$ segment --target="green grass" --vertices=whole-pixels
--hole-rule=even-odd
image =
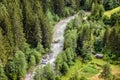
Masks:
[[[96,68],[89,66],[87,66],[82,69],[82,70],[84,73],[97,74],[99,72]]]
[[[118,11],[120,11],[120,6],[111,10],[110,10],[104,12],[104,16],[108,16],[110,18],[112,14]]]
[[[100,72],[99,71],[99,70],[96,69],[96,66],[92,65],[90,64],[92,63],[83,64],[79,58],[75,61],[77,62],[73,65],[75,66],[70,67],[69,71],[65,74],[67,75],[62,76],[61,79],[62,80],[69,80],[69,78],[77,72],[79,74],[77,75],[81,75],[78,77],[84,76],[91,77]]]
[[[70,67],[69,71],[65,74],[67,75],[62,76],[61,79],[62,80],[70,80],[68,79],[76,73],[78,73],[79,77],[83,76],[87,76],[87,78],[89,78],[90,80],[90,78],[95,76],[95,75],[99,73],[100,70],[101,72],[102,66],[103,65],[107,63],[107,62],[101,59],[98,59],[93,56],[92,57],[92,61],[91,61],[87,63],[86,64],[81,62],[80,58],[77,59],[74,65],[75,66]],[[120,66],[116,65],[113,65],[111,64],[112,73],[115,75],[119,78],[120,78]]]
[[[90,62],[98,65],[101,66],[105,64],[106,62],[104,60],[95,58],[96,57],[92,56],[92,61]]]

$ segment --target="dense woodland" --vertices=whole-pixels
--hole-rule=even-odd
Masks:
[[[111,15],[111,17],[103,16],[103,14],[105,11],[113,9],[119,6],[120,6],[120,1],[118,0],[1,0],[0,3],[0,80],[24,80],[24,78],[28,71],[30,71],[40,62],[41,58],[41,56],[50,51],[50,47],[52,40],[53,29],[56,22],[57,22],[63,18],[73,15],[77,13],[79,13],[78,14],[75,19],[70,22],[67,26],[67,28],[64,35],[65,36],[64,49],[58,56],[56,62],[55,61],[56,67],[56,74],[55,76],[49,64],[41,70],[37,72],[35,76],[35,80],[60,80],[60,76],[66,74],[66,73],[72,65],[73,66],[78,56],[81,56],[82,58],[83,63],[86,63],[93,59],[91,57],[92,54],[101,53],[105,55],[104,60],[105,60],[112,64],[119,64],[120,66],[120,10]],[[83,19],[85,15],[85,11],[90,12],[91,12],[87,20]],[[70,80],[81,80],[77,79],[76,75],[72,77],[71,76]],[[42,78],[36,75],[40,75],[41,74]],[[110,80],[110,77],[108,76],[108,80]],[[80,79],[82,80],[86,80],[87,79]]]

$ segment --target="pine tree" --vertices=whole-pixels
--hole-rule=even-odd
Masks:
[[[2,64],[0,60],[0,80],[8,80],[7,75],[6,77],[5,72]]]
[[[35,9],[36,13],[38,16],[40,20],[41,27],[42,35],[42,42],[44,46],[44,48],[50,48],[51,43],[52,39],[52,29],[47,18],[47,16],[46,18],[42,11],[41,3],[38,1],[37,0],[35,4],[37,5],[35,6],[36,10]]]
[[[99,6],[99,17],[101,18],[102,17],[105,10],[102,4],[100,5]]]
[[[62,65],[61,73],[63,74],[67,74],[65,73],[68,72],[69,67],[68,66],[66,62],[65,61]]]
[[[64,16],[64,10],[63,12],[65,4],[64,0],[53,0],[54,10],[54,12],[60,16]]]
[[[16,69],[17,79],[19,80],[20,78],[20,80],[25,76],[26,72],[27,65],[25,56],[23,52],[21,51],[17,51],[15,55],[14,61]]]
[[[34,55],[30,55],[29,66],[29,70],[32,70],[36,64],[36,60]]]
[[[75,74],[68,80],[81,80],[79,78],[79,74],[76,70]]]
[[[3,35],[2,34],[2,29],[0,27],[0,56],[1,54],[0,59],[4,65],[6,64],[7,60],[7,53],[5,48],[6,44],[5,46],[5,40]]]
[[[34,33],[35,29],[35,24],[34,26],[35,22],[35,15],[32,9],[33,9],[32,3],[30,3],[30,0],[22,0],[22,5],[23,3],[22,7],[23,5],[23,18],[24,16],[23,21],[24,28],[25,36],[26,40],[27,38],[27,43],[31,45],[31,47],[35,47],[36,45],[34,44],[36,44],[35,40],[36,41],[34,37],[35,37],[33,33]]]
[[[92,3],[91,15],[95,15],[96,11],[95,13],[95,3]]]
[[[7,53],[11,54],[8,56],[13,56],[13,51],[14,47],[13,36],[12,27],[10,19],[9,15],[10,16],[4,4],[0,3],[0,13],[1,11],[0,15],[0,19],[2,20],[0,20],[2,23],[1,22],[1,27],[3,30],[3,34],[5,37],[6,44],[5,49],[6,49],[6,53]]]
[[[14,44],[15,48],[20,48],[18,49],[23,50],[24,46],[24,45],[26,42],[25,37],[23,31],[23,25],[22,20],[23,16],[22,18],[22,12],[20,8],[19,1],[15,0],[15,2],[10,5],[13,5],[12,10],[13,8],[12,17],[13,19],[12,20],[13,32],[14,36],[13,34],[14,40]]]
[[[44,73],[43,71],[44,77],[48,80],[55,80],[55,78],[54,74],[52,70],[52,66],[51,68],[50,64],[46,65],[44,68]]]
[[[108,28],[107,28],[104,34],[103,40],[103,44],[106,46],[108,45],[108,42],[110,33],[110,29]]]
[[[101,73],[100,77],[105,79],[106,80],[111,80],[111,69],[109,64],[105,64],[104,66],[103,64],[103,71]]]
[[[5,67],[5,72],[8,78],[9,79],[13,80],[17,80],[18,79],[17,76],[18,76],[16,72],[17,72],[17,69],[13,60],[11,59],[9,59]]]
[[[37,51],[34,49],[32,49],[30,54],[33,55],[34,55],[35,59],[35,62],[38,64],[40,62],[41,58],[41,54]]]

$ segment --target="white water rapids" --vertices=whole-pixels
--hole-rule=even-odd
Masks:
[[[57,55],[61,52],[62,52],[64,44],[64,32],[69,21],[70,22],[73,18],[74,20],[74,16],[72,16],[67,18],[63,20],[62,20],[55,25],[54,30],[53,38],[51,46],[51,50],[52,52],[48,54],[47,54],[42,58],[42,62],[40,62],[40,64],[34,68],[33,72],[31,72],[26,75],[24,80],[33,80],[33,78],[35,74],[36,68],[37,70],[40,66],[44,66],[48,63],[50,63],[53,68],[55,65],[54,63],[57,57]]]

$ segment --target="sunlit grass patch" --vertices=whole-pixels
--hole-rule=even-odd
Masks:
[[[99,74],[99,70],[95,67],[97,66],[90,63],[86,63],[86,64],[81,62],[81,60],[79,59],[77,59],[75,64],[73,65],[75,66],[70,67],[69,71],[65,74],[67,75],[62,76],[61,79],[62,80],[70,80],[68,79],[76,73],[78,73],[79,77],[84,76],[91,77],[97,74],[98,72]]]
[[[118,11],[120,11],[120,6],[111,10],[110,10],[104,12],[104,16],[108,16],[110,18],[112,14]]]

